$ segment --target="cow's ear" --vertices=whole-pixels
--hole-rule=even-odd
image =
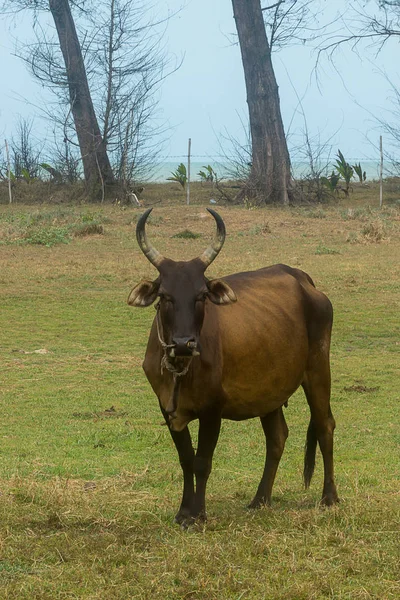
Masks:
[[[156,300],[160,284],[160,280],[158,277],[155,281],[143,280],[133,288],[129,295],[128,300],[128,305],[136,307],[148,307]]]
[[[207,282],[208,293],[207,296],[213,303],[222,305],[223,304],[228,304],[236,302],[237,298],[235,293],[229,285],[220,279],[214,279]]]

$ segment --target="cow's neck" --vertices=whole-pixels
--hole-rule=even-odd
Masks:
[[[174,344],[168,344],[164,341],[161,321],[160,316],[159,306],[157,305],[156,323],[158,339],[163,351],[160,366],[161,374],[163,374],[165,369],[172,373],[173,377],[173,387],[170,399],[165,410],[171,420],[175,418],[177,410],[180,384],[182,377],[186,375],[191,365],[192,360],[192,356],[185,358],[176,357],[172,358],[168,355],[168,350],[174,347]]]

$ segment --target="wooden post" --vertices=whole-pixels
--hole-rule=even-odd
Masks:
[[[191,138],[189,138],[188,143],[188,158],[187,177],[187,186],[186,190],[187,194],[187,205],[191,204],[190,203],[190,169],[191,149]]]
[[[380,137],[380,208],[382,207],[383,201],[383,151],[382,134]]]
[[[10,204],[12,203],[12,199],[11,180],[11,174],[10,161],[9,150],[7,140],[5,140],[5,144],[7,160],[8,176],[8,180],[9,198],[9,202]]]

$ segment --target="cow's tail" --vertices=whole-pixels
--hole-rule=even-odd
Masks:
[[[303,471],[304,482],[306,489],[309,487],[313,474],[315,465],[316,450],[317,444],[317,440],[316,429],[311,418],[308,428],[305,447],[304,466],[304,473]]]

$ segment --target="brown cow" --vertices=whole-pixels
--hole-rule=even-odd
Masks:
[[[304,480],[307,488],[313,474],[317,441],[322,452],[324,467],[323,503],[329,506],[338,501],[333,472],[333,434],[335,423],[330,406],[330,376],[329,353],[333,311],[329,299],[316,289],[310,277],[300,270],[278,265],[210,280],[203,273],[220,251],[225,240],[225,227],[222,219],[215,211],[208,209],[217,223],[217,233],[213,242],[200,257],[186,262],[176,262],[164,257],[148,242],[145,232],[145,224],[150,212],[150,208],[139,219],[136,231],[139,247],[160,273],[155,281],[141,281],[130,293],[128,301],[130,306],[147,307],[158,298],[157,311],[148,342],[143,368],[156,395],[178,452],[184,480],[182,503],[174,520],[185,526],[197,519],[206,519],[205,502],[206,483],[211,471],[213,453],[218,439],[222,418],[237,420],[260,417],[266,439],[266,460],[262,478],[250,507],[255,508],[270,503],[272,487],[288,433],[282,407],[301,384],[305,392],[311,413],[307,436],[304,465]],[[198,447],[195,454],[187,424],[198,417],[199,421]]]

